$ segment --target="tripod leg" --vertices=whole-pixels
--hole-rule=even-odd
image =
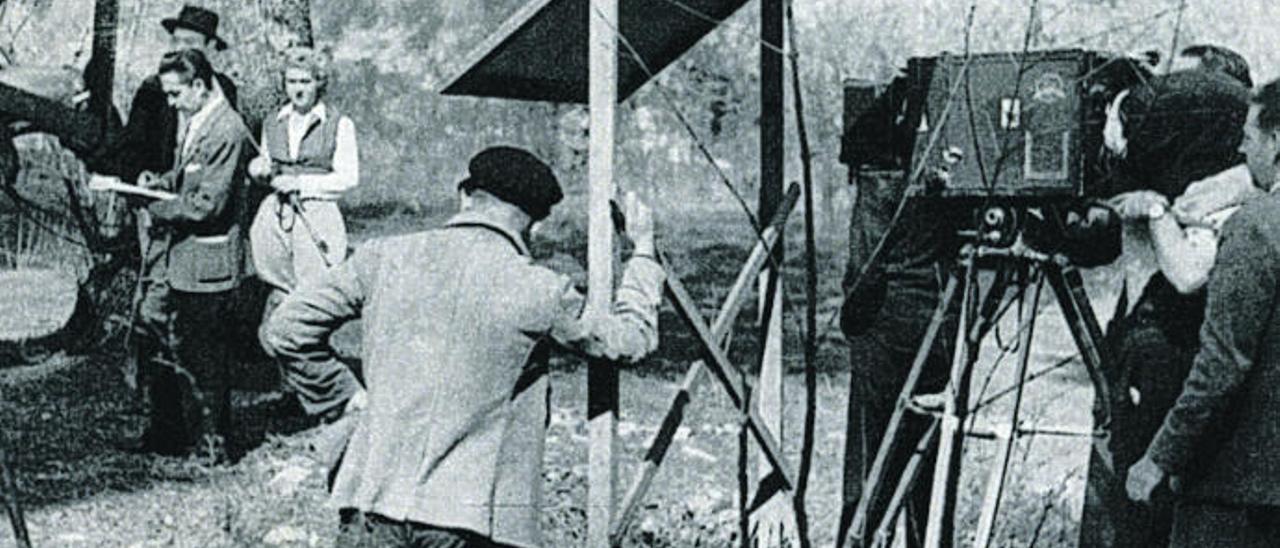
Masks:
[[[908,412],[907,406],[921,375],[931,349],[946,318],[946,314],[954,298],[958,281],[953,275],[945,288],[928,326],[907,378],[901,391],[870,470],[865,480],[853,520],[847,535],[849,541],[846,546],[858,547],[863,545],[864,531],[867,522],[871,504],[875,499],[880,489],[889,455],[896,451],[898,441],[897,434],[902,425],[904,413]]]
[[[902,476],[889,502],[885,513],[875,531],[871,546],[875,548],[882,548],[888,545],[890,538],[890,531],[904,506],[906,497],[914,488],[919,475],[924,456],[935,442],[939,421],[934,419],[918,443],[912,456],[905,466]]]
[[[975,548],[986,548],[990,546],[994,531],[995,520],[1002,500],[1003,488],[1008,475],[1010,460],[1019,425],[1020,410],[1023,398],[1023,389],[1027,380],[1033,333],[1038,310],[1040,294],[1044,281],[1043,272],[1037,272],[1030,301],[1023,301],[1023,312],[1019,327],[1020,336],[1018,351],[1018,366],[1015,397],[1007,430],[999,432],[997,436],[1000,443],[999,451],[987,485],[983,505],[978,524]]]
[[[959,479],[958,471],[961,463],[962,425],[967,415],[969,392],[969,383],[978,349],[976,342],[969,338],[971,326],[976,319],[978,281],[977,276],[976,258],[970,257],[966,269],[960,323],[954,353],[951,373],[945,393],[947,397],[941,423],[938,454],[936,458],[925,543],[927,548],[950,547],[953,543],[954,511]]]
[[[1104,503],[1091,503],[1108,497],[1106,485],[1118,474],[1124,474],[1125,470],[1117,470],[1110,434],[1112,402],[1108,378],[1112,371],[1103,368],[1116,366],[1100,345],[1102,334],[1078,272],[1066,269],[1048,268],[1047,272],[1068,326],[1080,352],[1094,388],[1093,435],[1088,465],[1086,500],[1082,522],[1095,527],[1082,530],[1079,540],[1081,546],[1107,545],[1114,540],[1110,519],[1100,517],[1107,511]],[[1125,313],[1122,308],[1117,314]],[[1125,497],[1121,492],[1118,497]]]
[[[1095,429],[1104,429],[1110,426],[1110,392],[1108,382],[1102,372],[1108,362],[1099,343],[1102,339],[1102,333],[1085,289],[1082,278],[1075,268],[1046,265],[1045,269],[1051,285],[1054,290],[1068,326],[1077,345],[1095,390],[1095,400],[1101,404],[1095,407]]]
[[[978,320],[975,326],[973,340],[982,340],[1003,315],[1006,301],[1012,301],[1010,290],[1019,288],[1017,284],[1013,283],[1014,269],[1002,268],[996,271],[994,279],[990,288],[985,295],[979,309]]]

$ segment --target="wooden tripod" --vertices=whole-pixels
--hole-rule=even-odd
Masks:
[[[771,221],[761,233],[759,240],[741,270],[713,323],[708,327],[695,302],[664,259],[663,265],[666,270],[666,294],[678,313],[693,330],[702,344],[706,359],[695,362],[691,365],[658,430],[648,444],[643,463],[625,496],[612,526],[611,545],[619,545],[643,498],[669,450],[693,393],[709,369],[737,407],[741,407],[745,378],[729,359],[723,345],[733,323],[745,302],[750,286],[771,255],[789,214],[796,203],[800,193],[799,185],[793,183],[788,189]],[[779,488],[789,492],[795,484],[777,440],[753,408],[746,417],[748,426],[780,481]]]
[[[1042,434],[1092,437],[1095,444],[1105,443],[1109,417],[1106,405],[1095,406],[1094,429],[1087,431],[1058,428],[1024,428],[1019,421],[1040,294],[1045,281],[1051,286],[1091,379],[1097,402],[1109,401],[1107,384],[1102,374],[1104,359],[1098,343],[1102,336],[1078,271],[1061,257],[1051,256],[1026,248],[1020,242],[1008,249],[969,244],[962,250],[959,264],[963,267],[951,276],[924,336],[864,485],[847,540],[848,547],[886,546],[891,538],[893,525],[915,485],[930,450],[937,447],[925,547],[952,547],[963,443],[967,436],[994,439],[1000,443],[983,499],[975,546],[981,548],[990,546],[1016,439],[1023,435]],[[996,429],[980,429],[974,423],[970,387],[981,341],[1015,298],[1026,298],[1018,325],[1019,340],[1014,404],[1007,423]],[[940,403],[914,394],[928,355],[959,289],[961,293],[959,326],[950,377]],[[903,442],[899,433],[907,412],[929,415],[934,419],[916,444],[882,516],[871,516],[871,506],[884,486],[889,459]],[[992,261],[997,274],[984,295],[978,277],[979,265]],[[875,530],[868,536],[867,526],[871,518],[877,518]]]

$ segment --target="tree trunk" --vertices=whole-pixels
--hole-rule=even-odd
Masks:
[[[285,101],[280,84],[280,55],[291,46],[314,46],[310,0],[263,0],[256,9],[240,0],[224,0],[217,8],[223,14],[226,28],[221,34],[231,43],[225,59],[227,64],[218,69],[233,74],[239,89],[239,108],[254,135],[258,134],[261,122],[267,114],[276,110]]]
[[[4,449],[3,433],[0,433],[0,494],[3,498],[6,513],[12,527],[16,545],[20,548],[30,548],[30,542],[22,509],[17,492],[17,481],[8,462],[7,454]]]
[[[118,19],[118,0],[95,0],[91,56],[84,73],[85,87],[90,93],[89,103],[90,109],[102,119],[115,114],[111,103],[115,68]]]
[[[274,49],[281,51],[292,46],[314,46],[314,40],[311,19],[310,0],[266,0],[266,16],[269,24],[268,39]]]

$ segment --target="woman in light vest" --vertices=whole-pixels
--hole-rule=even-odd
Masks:
[[[348,243],[346,228],[337,200],[359,182],[357,140],[353,122],[323,100],[331,75],[329,55],[310,48],[292,48],[286,52],[282,77],[288,103],[275,114],[267,116],[263,123],[260,155],[249,164],[249,174],[256,181],[268,183],[274,191],[262,201],[250,230],[250,242],[256,275],[273,288],[264,317],[285,294],[314,283],[329,269],[345,259]],[[316,416],[340,412],[345,402],[359,390],[358,382],[349,371],[313,371],[315,364],[284,364],[285,382],[296,392],[305,411]]]

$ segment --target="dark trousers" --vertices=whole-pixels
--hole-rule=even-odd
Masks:
[[[147,436],[154,446],[179,452],[201,443],[222,443],[231,431],[229,340],[232,332],[233,292],[191,293],[173,290],[162,282],[149,282],[140,310],[140,318],[148,336],[139,341],[150,397],[150,425]]]
[[[282,354],[278,361],[284,388],[296,396],[301,407],[308,415],[325,417],[339,415],[347,403],[361,389],[361,383],[349,367],[326,352],[307,352],[296,354]],[[264,323],[268,321],[275,308],[282,302],[286,295],[282,290],[273,289],[267,299],[262,319]]]
[[[1150,317],[1142,310],[1135,310],[1135,318],[1110,327],[1106,343],[1115,362],[1108,372],[1112,399],[1110,403],[1112,420],[1110,437],[1105,444],[1095,444],[1089,464],[1079,546],[1083,548],[1119,546],[1159,547],[1167,545],[1174,513],[1173,499],[1165,487],[1155,493],[1150,504],[1136,503],[1128,499],[1125,487],[1128,468],[1140,460],[1179,395],[1194,358],[1195,349],[1172,339],[1165,329],[1145,319]]]
[[[932,314],[937,304],[937,291],[891,288],[881,311],[866,332],[848,337],[851,363],[851,383],[847,420],[841,513],[837,533],[837,546],[843,546],[862,492],[863,483],[872,465]],[[879,492],[868,513],[864,541],[869,541],[887,508],[889,500],[906,463],[911,457],[918,441],[928,428],[930,418],[908,412],[898,434],[898,448],[889,457]],[[935,393],[944,390],[950,369],[952,342],[956,333],[955,316],[948,317],[929,352],[924,370],[916,387],[915,393]],[[923,459],[914,490],[906,502],[908,546],[922,545],[929,501],[934,455],[930,454]]]
[[[1184,500],[1179,502],[1174,513],[1170,546],[1174,548],[1272,548],[1280,546],[1280,507],[1268,506],[1226,506],[1209,502]]]
[[[365,513],[352,509],[343,509],[340,514],[340,524],[339,533],[334,545],[341,548],[503,548],[511,545],[496,543],[488,538],[473,532],[464,530],[442,528],[420,523],[394,520],[374,513]]]

